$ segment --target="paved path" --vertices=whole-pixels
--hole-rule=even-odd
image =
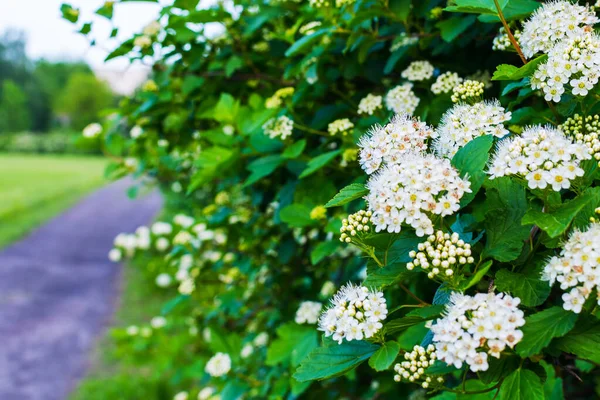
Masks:
[[[105,187],[90,195],[73,208],[52,220],[29,236],[0,252],[0,400],[64,400],[84,373],[95,342],[110,320],[117,296],[120,268],[107,260],[107,253],[111,247],[114,236],[120,232],[134,230],[137,226],[148,223],[159,209],[161,203],[159,195],[155,193],[133,201],[127,198],[125,192],[131,182],[123,180]]]

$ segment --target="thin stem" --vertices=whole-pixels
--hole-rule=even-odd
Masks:
[[[294,127],[309,133],[311,133],[330,138],[332,136],[327,133],[322,131],[316,130],[306,126],[300,124],[296,122],[294,122]]]
[[[444,386],[443,390],[455,393],[464,394],[479,394],[486,393],[499,388],[502,384],[502,380],[495,385],[489,388],[475,391],[457,390],[445,387]]]
[[[518,43],[514,37],[510,28],[504,16],[501,8],[497,0],[493,0],[495,5],[500,19],[503,25],[511,43],[514,47],[520,57],[523,64],[527,64],[527,61]]]
[[[413,293],[406,287],[401,283],[399,283],[400,288],[405,291],[408,295],[423,305],[429,305],[429,303],[427,303],[422,300]]]

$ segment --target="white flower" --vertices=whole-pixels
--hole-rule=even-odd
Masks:
[[[360,148],[360,165],[367,174],[371,174],[384,165],[392,165],[401,163],[403,155],[412,152],[421,152],[427,149],[426,141],[430,138],[435,136],[433,129],[425,123],[418,120],[407,115],[397,115],[392,118],[390,122],[383,127],[377,124],[371,127],[368,133],[361,138],[358,145]]]
[[[131,325],[126,328],[126,331],[127,335],[131,336],[135,336],[139,334],[139,327],[135,326],[136,325]]]
[[[151,46],[152,44],[152,38],[146,35],[141,35],[134,38],[134,45],[143,49]]]
[[[413,61],[401,74],[402,77],[410,81],[421,81],[430,79],[433,75],[434,69],[433,65],[427,61]]]
[[[111,262],[117,262],[121,261],[122,257],[122,254],[120,250],[115,248],[114,248],[110,250],[108,254],[108,257]]]
[[[143,28],[143,34],[149,36],[157,36],[161,29],[161,24],[157,21],[153,21],[149,23]]]
[[[195,284],[193,279],[192,278],[189,278],[182,280],[178,288],[179,293],[183,295],[190,295],[195,289]]]
[[[353,130],[354,125],[349,119],[345,118],[343,119],[339,119],[332,122],[328,125],[328,131],[331,136],[340,135],[345,136]]]
[[[253,343],[256,347],[263,347],[267,345],[269,339],[269,335],[265,332],[261,332],[254,338]]]
[[[175,224],[180,226],[185,229],[189,228],[190,227],[195,224],[195,220],[194,218],[184,214],[178,214],[174,217],[173,221]]]
[[[558,41],[581,36],[586,31],[586,27],[597,23],[598,19],[593,10],[586,6],[581,6],[570,1],[558,0],[545,3],[533,13],[529,20],[524,23],[524,27],[519,40],[520,45],[525,56],[530,58],[539,52],[548,53],[553,49]]]
[[[502,293],[497,294],[489,293],[479,293],[474,296],[470,296],[459,293],[453,293],[446,308],[445,316],[435,321],[431,328],[437,357],[448,364],[460,369],[465,362],[473,372],[485,371],[489,368],[488,361],[488,354],[499,359],[501,351],[507,346],[513,348],[521,339],[523,335],[522,331],[518,329],[525,324],[524,313],[517,308],[521,300]]]
[[[167,321],[165,317],[161,316],[157,316],[152,318],[150,324],[154,329],[158,329],[162,328],[166,325]]]
[[[156,277],[155,281],[156,285],[162,288],[168,287],[171,283],[172,282],[172,278],[169,274],[165,273],[161,273]]]
[[[292,134],[294,124],[292,119],[286,116],[279,116],[281,117],[269,119],[262,127],[265,133],[271,138],[279,138],[284,140]]]
[[[188,400],[189,397],[187,392],[183,391],[178,393],[174,396],[173,400]]]
[[[164,222],[157,222],[152,225],[150,229],[153,234],[158,235],[167,235],[172,233],[173,229],[172,225],[170,223]]]
[[[227,374],[231,369],[231,359],[229,355],[224,353],[218,352],[210,359],[206,365],[205,370],[208,374],[214,377],[219,377]]]
[[[140,137],[144,132],[142,128],[140,126],[136,125],[130,130],[130,134],[131,138],[136,139]]]
[[[514,47],[511,42],[507,32],[504,27],[501,27],[498,33],[494,39],[492,49],[496,51],[505,51]],[[512,32],[514,39],[519,43],[521,36],[521,31],[518,29],[514,29]]]
[[[216,392],[215,388],[211,387],[204,387],[198,394],[198,400],[207,400]]]
[[[443,115],[441,123],[436,131],[438,137],[435,141],[433,147],[437,155],[443,157],[452,158],[458,150],[472,140],[480,136],[487,135],[492,135],[500,138],[508,134],[508,130],[504,128],[503,123],[510,120],[511,116],[511,112],[506,112],[497,100],[490,102],[480,102],[473,105],[463,104],[458,104],[454,106]]]
[[[358,109],[358,114],[364,114],[373,115],[374,112],[382,108],[382,97],[377,95],[369,94],[359,102]]]
[[[413,85],[410,83],[405,83],[405,84],[397,86],[389,91],[386,96],[385,99],[386,108],[391,111],[398,114],[405,114],[412,115],[419,104],[420,100],[415,94],[412,89]]]
[[[452,92],[453,88],[457,86],[463,82],[463,79],[459,77],[457,73],[453,72],[445,72],[437,77],[436,81],[431,85],[431,90],[434,94],[439,95],[443,93],[447,93]]]
[[[242,349],[240,354],[243,359],[247,358],[253,353],[254,349],[254,347],[250,344],[246,344]]]
[[[562,297],[564,303],[563,308],[579,314],[585,302],[593,291],[600,289],[600,223],[596,223],[590,225],[586,231],[574,230],[565,244],[559,256],[552,257],[544,269],[542,278],[552,285],[556,282],[560,282],[560,288],[565,292]],[[600,296],[598,301],[600,305]]]
[[[156,240],[155,246],[158,251],[163,252],[167,250],[170,246],[170,243],[168,239],[163,237],[161,237]]]
[[[98,136],[102,133],[103,128],[101,127],[103,126],[98,123],[91,123],[84,128],[82,133],[84,137],[89,138],[94,138]]]
[[[305,301],[300,304],[300,306],[296,312],[295,321],[298,324],[315,324],[317,323],[322,306],[322,304],[318,302],[309,301]]]
[[[461,178],[458,172],[447,159],[439,159],[432,155],[423,155],[408,153],[403,156],[402,163],[388,165],[369,179],[367,186],[369,193],[366,197],[368,208],[372,213],[371,220],[377,232],[385,230],[390,233],[397,233],[401,231],[403,224],[413,226],[418,236],[431,235],[434,230],[430,216],[435,215],[447,216],[456,212],[460,207],[460,200],[466,192],[471,192],[469,180]]]
[[[576,178],[584,175],[584,171],[580,167],[580,161],[592,158],[585,145],[574,143],[559,130],[549,126],[533,126],[526,129],[521,136],[517,136],[501,141],[498,146],[496,152],[491,161],[488,172],[491,179],[503,176],[516,175],[526,180],[529,188],[534,189],[543,189],[550,187],[556,192],[570,187],[571,181]]]
[[[320,315],[318,330],[324,331],[326,336],[330,336],[341,344],[344,339],[348,341],[355,340],[360,340],[371,337],[382,328],[382,321],[387,317],[387,305],[382,293],[371,291],[365,287],[361,286],[356,286],[350,283],[341,288],[331,301],[331,306]]]
[[[484,93],[485,83],[477,80],[465,80],[460,83],[453,88],[451,98],[452,102],[457,103],[463,101],[471,101],[479,99]]]
[[[224,126],[223,127],[223,133],[228,136],[232,136],[234,134],[235,130],[234,126],[230,125],[226,125]]]

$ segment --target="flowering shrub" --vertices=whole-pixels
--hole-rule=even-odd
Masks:
[[[173,298],[148,326],[132,326],[121,332],[120,348],[163,380],[170,396],[178,399],[307,398],[563,399],[599,396],[600,328],[598,305],[598,216],[600,212],[597,67],[596,6],[565,1],[477,0],[234,1],[201,10],[197,0],[177,0],[162,9],[161,17],[108,55],[153,63],[153,79],[120,105],[120,113],[84,135],[102,142],[105,151],[114,161],[107,172],[116,178],[128,174],[160,187],[166,200],[165,220],[116,238],[111,260],[134,259],[143,268],[151,283]],[[64,4],[64,17],[79,24],[76,10]],[[113,16],[103,6],[99,15]]]

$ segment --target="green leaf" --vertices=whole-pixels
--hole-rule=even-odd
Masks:
[[[301,364],[294,375],[295,379],[301,382],[312,380],[320,380],[342,375],[348,372],[373,355],[380,346],[363,341],[356,341],[344,342],[341,344],[333,344],[328,347],[320,347],[313,350]]]
[[[481,265],[476,272],[466,284],[461,288],[463,291],[479,283],[492,266],[493,262],[490,260]]]
[[[537,68],[539,64],[545,62],[547,59],[547,55],[542,55],[530,61],[525,65],[519,68],[513,65],[503,64],[499,65],[493,75],[492,80],[500,81],[507,80],[520,80],[533,74]]]
[[[597,364],[600,363],[600,322],[593,318],[583,318],[567,336],[554,340],[551,346],[562,351],[576,355],[582,359],[591,361]]]
[[[454,16],[449,19],[441,21],[436,24],[436,27],[440,29],[440,33],[443,40],[449,43],[456,39],[458,36],[472,26],[476,19],[476,16],[469,16],[465,17],[461,16]]]
[[[90,32],[92,27],[92,23],[85,23],[82,27],[79,32],[85,35],[89,33]]]
[[[238,56],[232,56],[227,62],[225,68],[225,73],[226,77],[230,77],[238,70],[244,66],[244,62],[242,58]]]
[[[105,58],[105,62],[118,57],[128,54],[133,49],[134,45],[134,41],[135,40],[131,39],[129,40],[124,42],[118,47],[114,50]]]
[[[303,204],[291,204],[281,210],[279,214],[281,221],[282,221],[293,227],[305,227],[313,224],[314,222],[310,217],[311,208]]]
[[[369,192],[365,185],[357,183],[353,183],[340,190],[330,201],[325,204],[326,209],[327,208],[339,206],[346,204],[354,200],[362,197],[368,194]]]
[[[335,253],[339,246],[339,241],[330,240],[332,241],[327,241],[321,242],[312,250],[311,255],[311,263],[314,265],[318,264],[321,261],[326,257],[331,255]]]
[[[486,243],[483,254],[484,257],[491,257],[502,262],[507,262],[515,260],[520,255],[524,242],[528,239],[531,227],[521,225],[521,219],[525,213],[524,209],[510,208],[502,208],[486,214],[485,222],[485,226],[487,233]]]
[[[330,162],[341,153],[342,150],[336,150],[326,153],[322,154],[310,160],[306,169],[300,174],[299,178],[301,179],[306,177],[312,174],[322,168]]]
[[[282,157],[289,159],[294,159],[300,156],[305,148],[307,143],[305,139],[296,142],[286,148],[282,154]]]
[[[96,10],[96,14],[100,16],[104,17],[110,20],[113,17],[114,7],[113,3],[109,2],[105,2],[103,6]]]
[[[256,160],[250,163],[247,168],[252,172],[244,184],[244,186],[248,186],[271,174],[282,164],[283,160],[279,155],[270,155]]]
[[[541,268],[538,267],[527,271],[525,273],[518,273],[512,272],[506,269],[502,269],[497,272],[495,276],[495,284],[499,291],[506,292],[512,295],[520,298],[523,305],[531,307],[537,306],[543,303],[549,295],[551,289],[547,281],[541,281]]]
[[[522,225],[536,225],[545,232],[552,238],[558,237],[565,232],[575,217],[582,209],[595,200],[594,194],[590,192],[579,196],[563,204],[559,207],[547,213],[534,209],[529,209],[522,219]]]
[[[300,53],[304,50],[308,48],[315,42],[323,36],[331,32],[332,28],[324,28],[316,31],[310,35],[304,36],[287,49],[285,53],[285,57],[291,57],[296,55]]]
[[[272,366],[282,363],[290,362],[292,366],[296,366],[314,349],[318,347],[318,335],[314,327],[301,326],[294,323],[288,323],[277,327],[277,333],[278,337],[268,346],[266,364]]]
[[[444,10],[450,12],[477,13],[478,14],[488,14],[497,15],[497,10],[493,0],[452,0],[448,2],[448,6]],[[508,0],[498,0],[499,4],[502,9],[508,2]]]
[[[564,310],[562,307],[552,307],[529,316],[525,319],[526,323],[521,329],[523,332],[523,339],[517,344],[516,351],[521,357],[525,358],[532,355],[538,354],[543,349],[548,346],[553,338],[561,337],[568,333],[575,325],[578,315],[572,312]]]
[[[240,107],[240,102],[236,100],[233,96],[227,93],[221,93],[219,100],[214,109],[213,114],[214,119],[220,122],[228,122],[233,123],[239,111]]]
[[[400,349],[400,347],[398,343],[394,341],[388,341],[381,346],[369,359],[369,364],[374,370],[379,371],[387,370],[392,364],[398,356]]]
[[[484,171],[489,158],[489,152],[493,144],[493,137],[490,135],[484,135],[469,142],[456,153],[452,160],[452,164],[460,173],[462,177],[467,176],[471,184],[471,193],[466,193],[461,200],[461,207],[463,207],[472,201],[481,187],[485,179],[486,175]]]
[[[398,20],[403,21],[407,21],[409,15],[412,7],[411,0],[389,0],[389,9],[394,13]]]
[[[532,370],[522,369],[518,369],[506,377],[500,389],[498,399],[501,400],[544,400],[545,398],[542,384],[539,377]]]
[[[404,277],[409,272],[406,268],[406,265],[402,263],[389,264],[383,268],[374,263],[369,263],[367,267],[367,277],[363,283],[365,286],[370,287],[382,288],[396,283]]]
[[[79,9],[73,8],[70,4],[64,3],[63,3],[60,8],[61,13],[63,18],[69,21],[69,22],[76,23],[78,20],[80,12]]]
[[[508,4],[503,8],[503,15],[507,21],[520,20],[526,19],[531,13],[541,6],[541,3],[534,0],[510,0]],[[489,23],[496,23],[500,22],[499,17],[494,15],[482,15],[477,18],[482,22]]]
[[[489,366],[488,370],[477,373],[482,383],[488,384],[496,382],[512,373],[514,371],[519,368],[521,359],[515,355],[507,355],[503,354],[499,360],[494,357],[488,357],[488,362]]]
[[[189,95],[191,93],[195,90],[199,88],[204,84],[205,80],[204,78],[196,76],[191,75],[187,75],[184,79],[181,87],[182,91],[185,95]]]
[[[404,317],[391,320],[384,325],[385,331],[388,334],[394,334],[405,330],[410,327],[439,317],[445,308],[445,305],[432,305],[434,306],[419,308],[410,312]]]

